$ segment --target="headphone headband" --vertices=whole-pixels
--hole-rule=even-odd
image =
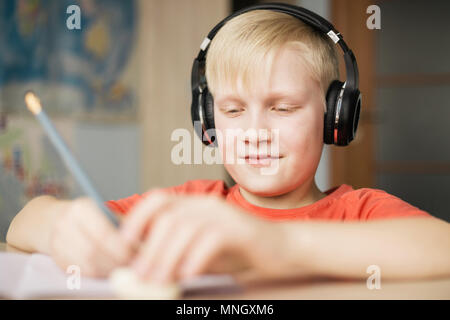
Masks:
[[[272,3],[267,3],[265,4],[260,4],[245,8],[238,11],[225,18],[214,27],[203,41],[200,47],[200,51],[196,59],[201,67],[205,62],[205,57],[210,43],[217,33],[225,23],[239,15],[250,11],[259,10],[268,10],[275,11],[291,15],[306,23],[317,30],[319,30],[330,38],[331,38],[334,43],[339,45],[344,54],[345,67],[346,71],[346,87],[351,90],[359,88],[359,74],[356,59],[352,51],[349,49],[342,36],[330,22],[313,12],[304,8],[288,4]],[[202,82],[200,78],[194,79],[194,74],[193,74],[192,82],[193,88],[195,88],[194,84],[200,85]]]

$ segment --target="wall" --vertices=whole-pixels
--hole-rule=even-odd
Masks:
[[[153,187],[165,187],[183,183],[188,180],[205,178],[212,179],[223,179],[225,175],[222,165],[211,166],[201,165],[178,165],[173,164],[170,157],[172,148],[176,143],[170,141],[171,134],[175,128],[186,128],[190,130],[193,138],[193,132],[190,116],[191,95],[190,90],[190,76],[193,59],[198,53],[200,44],[207,33],[217,22],[228,14],[228,0],[186,0],[182,1],[172,0],[163,1],[155,0],[142,0],[140,3],[141,9],[138,59],[140,68],[139,85],[140,111],[139,115],[141,132],[140,148],[141,152],[140,177],[140,189],[144,190]]]

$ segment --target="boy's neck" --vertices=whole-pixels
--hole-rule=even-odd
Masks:
[[[327,195],[321,192],[317,187],[314,179],[310,182],[302,185],[290,192],[281,195],[270,197],[259,196],[249,192],[239,186],[239,190],[243,198],[252,204],[258,206],[267,208],[278,209],[292,209],[302,207],[313,203],[325,197]]]

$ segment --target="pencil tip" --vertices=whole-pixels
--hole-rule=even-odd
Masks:
[[[41,104],[39,99],[36,94],[32,91],[27,91],[25,94],[25,102],[27,107],[32,113],[36,115],[37,114],[41,111]]]

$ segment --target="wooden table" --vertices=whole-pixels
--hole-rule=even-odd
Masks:
[[[320,279],[308,280],[289,281],[286,283],[254,284],[245,289],[243,292],[222,294],[196,295],[186,296],[186,299],[267,299],[271,300],[284,299],[292,300],[309,299],[446,299],[450,299],[450,278],[443,279],[406,281],[381,281],[381,289],[375,289],[371,290],[367,288],[366,281],[341,281]],[[0,243],[0,251],[7,252],[26,253],[4,243]]]

